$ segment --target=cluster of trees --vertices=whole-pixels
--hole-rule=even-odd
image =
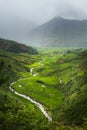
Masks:
[[[1,84],[7,80],[8,76],[7,74],[3,72],[4,62],[2,60],[0,63],[0,84]]]
[[[49,128],[50,128],[48,124],[47,119],[45,119],[43,115],[39,113],[37,109],[33,110],[35,109],[29,109],[26,105],[22,104],[17,100],[13,100],[13,97],[11,101],[11,98],[7,95],[3,95],[1,96],[0,97],[4,100],[0,101],[1,102],[0,111],[0,129],[3,130],[40,130],[38,129],[43,130],[49,130]]]

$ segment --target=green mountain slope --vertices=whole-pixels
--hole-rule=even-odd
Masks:
[[[69,64],[67,65],[71,64],[72,66],[66,68],[66,66],[64,72],[66,72],[66,78],[63,74],[63,76],[67,79],[67,74],[72,73],[69,76],[69,80],[68,83],[66,79],[65,83],[64,84],[63,80],[61,86],[60,84],[60,88],[64,93],[65,97],[65,101],[62,106],[61,109],[62,114],[60,114],[62,118],[60,119],[63,120],[64,120],[65,124],[66,124],[70,125],[68,124],[82,125],[84,121],[85,118],[87,118],[87,95],[86,97],[87,93],[87,79],[86,81],[87,77],[87,51],[81,51],[83,52],[78,51],[80,52],[76,52],[75,51],[76,55],[74,58],[70,58],[69,61],[65,60],[65,63],[62,64]],[[67,73],[68,71],[72,71],[68,73]],[[63,66],[64,68],[64,65]],[[62,77],[61,78],[62,80]]]
[[[3,39],[0,39],[0,49],[10,52],[19,53],[26,53],[33,54],[37,54],[37,53],[36,49],[33,48],[25,45],[23,44],[18,43],[16,42]]]

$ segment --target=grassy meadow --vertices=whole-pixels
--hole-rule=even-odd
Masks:
[[[1,98],[0,103],[3,104],[0,108],[1,116],[0,115],[0,120],[4,122],[0,124],[0,128],[6,130],[15,130],[15,128],[18,130],[73,130],[86,130],[87,126],[87,95],[87,51],[86,49],[60,48],[61,49],[55,48],[51,48],[47,49],[43,48],[44,49],[38,49],[38,54],[34,55],[25,54],[21,53],[20,54],[12,53],[1,51],[0,54],[0,84],[1,82],[0,92]],[[12,88],[22,94],[24,94],[28,96],[42,104],[49,115],[53,118],[53,122],[48,122],[44,115],[41,112],[35,105],[23,98],[18,96],[11,92],[10,93],[9,87],[10,83],[16,81],[12,86]],[[24,117],[23,121],[20,120]],[[4,126],[4,124],[5,123],[8,125]],[[4,114],[4,112],[6,114],[6,118]],[[14,124],[13,126],[11,125]]]

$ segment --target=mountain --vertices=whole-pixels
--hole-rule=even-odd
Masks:
[[[56,17],[52,19],[51,20],[35,29],[29,33],[29,36],[30,40],[33,44],[37,43],[42,46],[59,46],[63,47],[63,46],[67,47],[68,46],[72,47],[73,46],[86,47],[87,45],[87,20],[77,20],[65,19],[60,17]]]
[[[19,53],[26,53],[33,54],[37,54],[36,48],[35,50],[34,48],[24,45],[25,44],[21,44],[16,42],[3,39],[0,38],[0,49],[10,52]]]
[[[15,17],[10,18],[10,16],[7,17],[7,18],[3,16],[1,16],[0,21],[0,37],[11,40],[13,40],[24,43],[27,42],[28,36],[27,34],[33,29],[37,27],[37,24],[31,21],[24,19],[14,16]]]

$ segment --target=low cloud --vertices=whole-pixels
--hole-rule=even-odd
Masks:
[[[87,17],[87,11],[86,4],[87,6],[87,1],[83,0],[72,0],[74,1],[70,0],[14,0],[16,1],[12,0],[0,0],[0,15],[3,21],[5,18],[10,19],[14,17],[18,17],[24,19],[30,20],[35,22],[41,24],[47,21],[53,17],[58,16],[69,18],[86,19]]]

